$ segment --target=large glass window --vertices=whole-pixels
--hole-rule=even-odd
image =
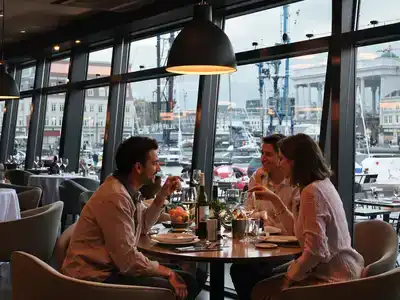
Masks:
[[[22,163],[24,162],[26,154],[27,143],[29,131],[30,120],[32,109],[32,98],[23,98],[18,101],[18,111],[17,116],[15,136],[14,147],[14,151],[13,155],[15,155],[17,160],[18,160]]]
[[[236,73],[221,76],[218,109],[215,160],[216,165],[228,164],[242,170],[243,180],[239,180],[237,188],[242,189],[247,182],[246,175],[251,175],[260,160],[260,137],[270,134],[277,133],[288,135],[299,133],[305,133],[318,140],[319,136],[326,69],[327,53],[318,54],[241,66]]]
[[[255,47],[260,48],[288,42],[294,42],[331,35],[331,0],[304,0],[288,5],[228,19],[225,26],[225,30],[232,43],[235,52],[239,52],[254,49]]]
[[[400,153],[399,149],[400,141],[400,126],[399,122],[400,108],[400,41],[373,45],[358,48],[357,56],[356,83],[355,142],[356,151],[355,156],[355,214],[358,219],[360,207],[366,205],[374,209],[380,208],[381,205],[389,211],[394,211],[390,201],[400,197]],[[375,10],[377,14],[380,9],[387,11],[386,3]],[[388,222],[390,217],[397,219],[399,214],[386,215]],[[394,10],[398,2],[388,1],[389,6],[391,3]],[[374,202],[368,200],[372,198]]]
[[[373,0],[360,0],[360,9],[358,25],[358,29],[364,29],[373,27],[377,26],[381,26],[390,24],[400,22],[400,2],[397,0],[385,0],[384,2],[380,2]]]
[[[198,84],[199,76],[180,76],[167,79],[160,79],[158,90],[157,85],[157,80],[153,80],[131,83],[127,85],[126,102],[125,107],[123,139],[138,135],[151,137],[157,140],[160,146],[159,157],[163,173],[175,175],[180,175],[183,167],[191,164],[194,131],[195,111],[197,102]]]
[[[367,178],[361,178],[361,174],[366,173],[373,174],[374,180],[382,189],[382,193],[393,194],[393,185],[400,185],[400,157],[399,153],[400,137],[400,125],[398,121],[400,113],[400,41],[374,45],[358,48],[356,91],[356,172],[356,178],[361,180],[362,187],[366,188],[364,182]]]
[[[47,106],[51,106],[51,109],[46,111],[45,124],[43,135],[42,156],[42,160],[50,160],[54,155],[58,155],[59,151],[59,147],[61,134],[63,115],[64,111],[63,110],[65,102],[65,93],[47,95]],[[57,106],[61,109],[56,109]]]
[[[173,42],[179,31],[171,32],[172,33],[161,34],[157,36],[145,39],[133,41],[130,46],[129,65],[129,70],[130,72],[159,67],[165,66],[167,62],[168,53],[171,46]]]
[[[56,60],[51,62],[50,71],[49,83],[47,84],[50,86],[55,86],[64,84],[68,83],[68,77],[70,62],[70,58],[64,58],[66,59]]]
[[[89,96],[89,93],[86,92],[85,102],[85,106],[89,106],[90,109],[85,110],[83,118],[83,125],[81,139],[81,143],[80,160],[84,161],[93,168],[98,175],[100,174],[102,163],[105,128],[106,112],[106,108],[101,111],[94,108],[100,106],[107,107],[107,97],[103,97],[99,96],[99,89],[104,89],[104,87],[100,87],[91,91],[94,91],[93,96]]]
[[[111,74],[111,68],[112,54],[113,50],[112,47],[92,52],[89,55],[89,59],[87,79],[92,79],[101,77],[110,76]]]
[[[33,89],[34,87],[34,83],[36,66],[31,66],[22,69],[21,76],[20,91],[24,91]]]

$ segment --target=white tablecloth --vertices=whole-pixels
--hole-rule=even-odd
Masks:
[[[60,175],[38,174],[40,175],[31,175],[28,180],[28,185],[33,186],[39,186],[42,190],[42,205],[47,205],[56,202],[60,200],[59,193],[59,187],[60,183],[66,180],[83,177],[79,175],[68,174]],[[97,175],[89,175],[88,178],[95,179],[93,180],[98,180]]]
[[[21,218],[18,197],[16,191],[13,189],[0,189],[0,222],[6,222],[16,220]]]

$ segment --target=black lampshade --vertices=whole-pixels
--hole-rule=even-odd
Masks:
[[[0,65],[0,101],[3,100],[17,99],[20,98],[20,94],[17,85],[12,77],[6,72],[6,68],[5,65]]]
[[[195,6],[193,20],[188,23],[175,39],[169,53],[166,69],[168,72],[182,74],[193,74],[206,75],[230,73],[237,71],[237,65],[234,50],[228,37],[219,27],[212,23],[212,16],[210,4],[200,3]]]

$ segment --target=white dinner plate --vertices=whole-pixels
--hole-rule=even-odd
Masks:
[[[265,240],[266,241],[274,243],[283,243],[296,242],[298,241],[296,237],[294,236],[268,236],[270,237],[266,237]]]
[[[172,243],[179,242],[187,242],[192,241],[197,238],[195,235],[188,233],[164,233],[162,234],[153,235],[152,238],[152,239],[157,240],[161,242],[167,243],[172,242]]]
[[[278,245],[277,244],[269,243],[256,243],[255,246],[256,248],[269,249],[273,249],[278,247]]]
[[[184,242],[180,241],[169,242],[161,241],[153,239],[152,240],[152,241],[162,245],[190,245],[195,244],[201,240],[197,238],[196,239],[189,241]]]

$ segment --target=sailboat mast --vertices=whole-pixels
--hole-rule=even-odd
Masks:
[[[158,125],[158,130],[160,130],[160,122],[161,102],[161,79],[159,78],[156,79],[157,85],[156,94],[157,98],[156,109],[156,118]],[[157,67],[160,68],[161,66],[161,36],[159,35],[157,35],[157,43],[156,47],[157,51]]]

